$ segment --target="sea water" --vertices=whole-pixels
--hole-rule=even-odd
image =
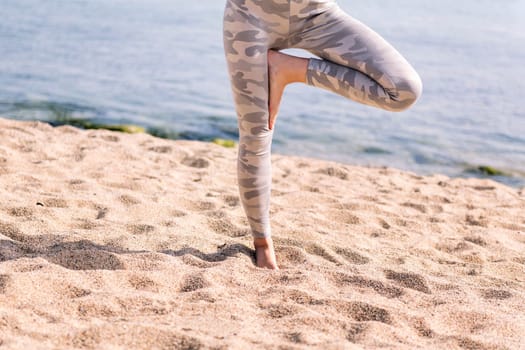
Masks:
[[[381,34],[409,60],[422,77],[424,89],[421,99],[409,111],[394,113],[358,104],[327,91],[297,84],[287,87],[275,128],[272,151],[277,153],[313,157],[352,164],[396,167],[422,174],[441,173],[451,176],[484,176],[477,169],[484,165],[495,167],[509,174],[493,178],[512,186],[525,186],[525,103],[522,95],[525,89],[525,0],[479,1],[384,0],[376,2],[361,0],[338,0],[340,7]],[[53,121],[77,117],[110,124],[133,123],[187,139],[210,140],[217,137],[238,140],[237,124],[222,45],[222,20],[224,0],[183,1],[179,0],[1,0],[0,9],[0,115],[8,118]],[[292,54],[309,57],[309,53],[298,50],[286,50]]]

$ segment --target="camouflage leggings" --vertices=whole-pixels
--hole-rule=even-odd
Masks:
[[[268,128],[268,94],[267,49],[299,48],[308,50],[321,59],[313,58],[309,60],[306,78],[307,84],[332,91],[357,102],[391,111],[401,111],[412,105],[422,92],[422,83],[417,73],[404,57],[378,34],[341,10],[334,0],[227,0],[224,13],[223,30],[224,47],[238,119],[239,136],[238,165],[237,171],[240,197],[254,237],[259,238],[271,236],[269,213],[271,186],[271,146],[273,131]]]

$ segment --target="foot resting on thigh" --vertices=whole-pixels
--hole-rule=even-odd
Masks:
[[[254,244],[256,255],[256,265],[261,268],[278,269],[275,253],[273,245],[273,242],[271,238],[254,238]]]
[[[291,83],[298,82],[306,83],[306,74],[308,63],[308,59],[298,57],[289,55],[273,50],[268,50],[268,66],[269,88],[269,99],[268,103],[269,117],[269,129],[273,129],[278,112],[282,96],[285,86]]]

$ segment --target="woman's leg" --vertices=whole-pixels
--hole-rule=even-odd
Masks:
[[[256,250],[257,265],[260,267],[277,268],[274,250],[271,238],[271,230],[269,214],[272,175],[271,158],[271,146],[273,134],[268,125],[268,69],[267,62],[268,34],[263,28],[264,22],[259,28],[256,18],[249,13],[257,10],[239,6],[231,2],[227,2],[224,17],[224,47],[238,119],[239,137],[238,162],[237,172],[240,198],[251,228]]]
[[[402,111],[414,104],[421,94],[422,90],[421,78],[407,60],[391,45],[377,33],[364,24],[345,13],[335,4],[320,14],[314,12],[312,16],[303,16],[297,22],[292,24],[294,31],[291,41],[293,47],[306,49],[322,59],[309,59],[305,78],[307,84],[334,92],[361,103],[390,111]]]

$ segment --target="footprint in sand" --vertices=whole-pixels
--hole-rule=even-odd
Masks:
[[[360,264],[358,265],[366,264],[370,262],[370,259],[350,249],[346,248],[337,247],[333,247],[334,251],[338,254],[345,258],[348,261],[353,264]]]
[[[101,138],[106,141],[111,142],[119,142],[120,140],[121,139],[117,136],[113,135],[102,135]]]
[[[43,203],[45,207],[60,208],[67,208],[68,206],[68,204],[66,200],[59,198],[50,198],[48,199],[43,200],[45,201],[40,201],[40,203]]]
[[[75,227],[78,229],[88,230],[92,230],[98,227],[99,226],[97,223],[85,218],[80,218],[78,223],[75,224]]]
[[[307,244],[305,248],[306,252],[310,253],[311,254],[316,255],[330,262],[340,265],[342,264],[340,260],[338,259],[324,247],[318,244],[312,243],[311,244]]]
[[[313,172],[327,175],[329,176],[338,178],[342,180],[348,180],[348,173],[345,169],[336,167],[329,167],[325,168],[321,168]]]
[[[60,288],[57,292],[60,294],[64,295],[69,298],[72,299],[80,298],[91,294],[92,293],[90,290],[82,288],[72,285],[68,285],[64,286],[60,286]]]
[[[276,253],[283,266],[302,264],[309,262],[308,254],[313,254],[333,263],[340,265],[342,264],[340,259],[326,248],[321,245],[313,243],[306,243],[292,239],[284,239],[276,238],[274,241],[276,245]]]
[[[426,283],[425,279],[421,275],[413,273],[396,272],[392,270],[384,270],[386,278],[394,281],[398,284],[404,287],[408,288],[428,294],[432,294]]]
[[[199,302],[204,301],[210,303],[214,303],[218,300],[217,299],[213,294],[208,292],[204,290],[198,290],[191,293],[187,293],[187,295],[185,299],[189,302]]]
[[[210,283],[204,277],[202,274],[197,273],[195,274],[191,274],[186,276],[183,280],[180,286],[179,291],[182,292],[192,292],[210,286]]]
[[[183,217],[187,215],[188,214],[184,211],[177,209],[175,209],[171,211],[171,216],[176,217]]]
[[[106,305],[99,301],[85,300],[87,301],[80,301],[77,308],[77,312],[79,316],[86,317],[114,317],[118,315],[121,316],[119,312],[111,305]]]
[[[8,214],[15,217],[19,217],[27,219],[32,219],[34,214],[34,209],[30,207],[13,207],[7,209]]]
[[[409,202],[405,202],[400,205],[407,207],[412,208],[422,213],[427,213],[427,208],[425,205]]]
[[[218,210],[220,211],[211,212],[206,214],[208,216],[207,223],[209,228],[215,232],[219,234],[225,235],[229,237],[240,237],[245,236],[249,234],[249,230],[245,228],[240,228],[233,224],[231,219],[225,211]]]
[[[152,225],[146,224],[131,224],[127,226],[128,231],[135,235],[139,235],[148,234],[155,231],[156,227]]]
[[[132,196],[125,194],[122,195],[118,197],[118,199],[120,202],[127,206],[131,206],[133,205],[140,204],[141,202],[140,200]]]
[[[443,223],[446,221],[442,219],[437,217],[431,217],[427,220],[431,223]],[[441,233],[441,230],[439,229],[435,230],[439,233]]]
[[[464,242],[459,242],[457,243],[443,243],[435,244],[434,246],[436,249],[450,254],[464,251],[472,247],[468,243]]]
[[[367,321],[376,321],[388,324],[392,324],[392,318],[389,312],[383,308],[377,307],[368,303],[356,301],[352,302],[349,302],[337,300],[334,300],[329,303],[335,308],[336,311],[345,315],[350,315],[354,320],[362,322]]]
[[[240,202],[240,198],[238,196],[230,195],[226,195],[222,197],[223,200],[228,206],[233,207],[239,206]]]
[[[171,153],[172,151],[172,147],[170,146],[163,146],[157,145],[159,146],[153,146],[148,148],[148,150],[153,152],[160,153]]]
[[[298,247],[292,246],[276,246],[275,248],[276,254],[280,261],[280,263],[283,267],[288,266],[294,266],[304,264],[308,262],[308,258],[304,250]]]
[[[395,298],[399,297],[404,294],[403,289],[390,285],[388,285],[380,281],[371,279],[356,275],[351,275],[344,273],[337,272],[333,276],[336,284],[339,286],[344,286],[350,284],[353,286],[370,289],[374,290],[375,292],[388,298]]]
[[[298,304],[303,305],[323,305],[325,301],[313,297],[307,293],[303,291],[295,289],[285,289],[282,293],[283,297],[287,299],[291,300]]]
[[[315,186],[302,186],[301,189],[302,190],[314,193],[321,193],[321,189],[319,187]]]
[[[68,181],[68,184],[71,186],[76,186],[80,185],[85,184],[85,181],[81,179],[72,179]]]
[[[203,158],[199,158],[187,157],[182,160],[181,163],[190,167],[199,168],[205,168],[209,167],[210,163],[207,159]]]
[[[465,221],[467,225],[475,226],[486,227],[488,226],[488,222],[487,218],[482,215],[476,216],[468,214],[465,217]]]
[[[478,236],[467,236],[469,237],[464,237],[464,240],[478,245],[483,247],[487,246],[487,243],[482,237]]]
[[[138,290],[157,292],[158,290],[158,284],[153,280],[146,276],[136,274],[129,277],[128,281],[132,287]]]
[[[89,249],[74,249],[72,250],[65,248],[60,249],[55,253],[50,254],[45,257],[49,262],[59,265],[71,270],[119,270],[124,269],[124,265],[120,260],[117,255],[112,253],[101,250]]]
[[[27,236],[14,225],[12,224],[0,221],[0,234],[1,234],[15,241],[23,242]]]
[[[294,305],[281,302],[273,303],[274,302],[261,301],[258,305],[262,310],[266,311],[270,318],[282,318],[286,316],[291,316],[297,314],[299,309]]]

